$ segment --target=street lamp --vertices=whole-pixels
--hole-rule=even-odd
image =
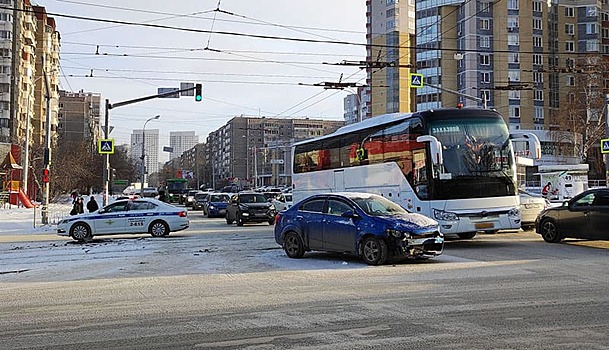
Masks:
[[[140,193],[141,197],[144,197],[144,193],[145,173],[145,131],[146,125],[149,121],[153,120],[158,119],[160,118],[160,114],[150,118],[145,121],[142,131],[142,141],[141,158],[142,162],[141,167],[141,189]]]

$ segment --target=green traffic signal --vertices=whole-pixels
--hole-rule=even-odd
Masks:
[[[199,102],[202,101],[202,84],[196,84],[195,87],[195,101]]]

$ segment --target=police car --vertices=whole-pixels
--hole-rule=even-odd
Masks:
[[[187,211],[152,198],[139,198],[132,200],[119,200],[91,213],[77,215],[61,220],[57,227],[58,235],[71,237],[79,241],[86,241],[97,235],[130,234],[149,233],[154,237],[166,236],[171,232],[183,230],[189,227],[189,221],[187,215]]]

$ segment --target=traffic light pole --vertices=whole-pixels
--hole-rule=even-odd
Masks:
[[[171,96],[175,94],[179,94],[190,91],[195,91],[200,94],[201,84],[196,84],[196,86],[191,87],[154,95],[151,95],[130,100],[119,102],[112,104],[106,98],[105,109],[105,117],[104,138],[108,139],[110,134],[109,115],[111,109],[136,103],[158,98],[161,98]],[[109,154],[105,154],[104,157],[103,174],[102,178],[103,178],[104,187],[103,204],[104,206],[108,204],[109,194],[110,165]],[[195,97],[196,102],[202,99]]]

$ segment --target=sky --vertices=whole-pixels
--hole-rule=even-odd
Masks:
[[[352,92],[344,90],[326,90],[313,84],[338,81],[365,84],[365,71],[356,66],[338,66],[331,63],[365,60],[366,25],[365,0],[309,0],[303,1],[281,0],[190,0],[169,1],[117,0],[36,0],[56,22],[61,37],[60,88],[64,90],[99,93],[113,104],[156,94],[158,88],[179,88],[180,82],[203,83],[203,102],[197,102],[191,97],[155,99],[110,109],[110,125],[114,127],[111,136],[117,144],[129,143],[132,130],[142,128],[147,119],[157,115],[161,117],[148,123],[146,129],[160,129],[160,147],[169,146],[169,131],[195,131],[202,143],[210,132],[216,130],[237,115],[295,118],[302,117],[333,120],[343,120],[343,98]],[[160,160],[166,160],[168,155],[160,152]]]

